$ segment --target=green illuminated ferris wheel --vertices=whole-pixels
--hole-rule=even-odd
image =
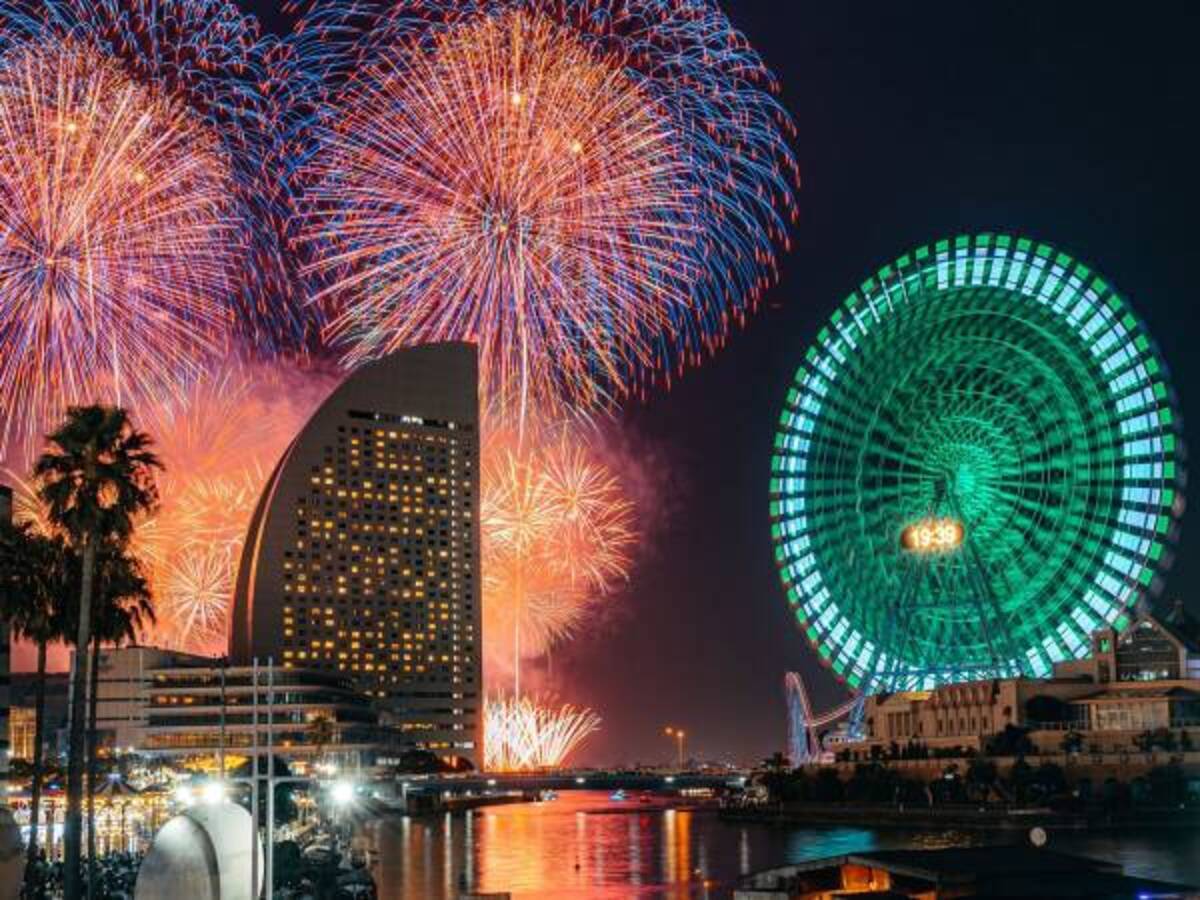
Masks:
[[[865,281],[837,310],[796,373],[776,435],[770,492],[775,555],[793,614],[820,655],[850,686],[867,693],[1010,675],[1046,676],[1054,663],[1088,654],[1090,633],[1108,623],[1122,628],[1133,605],[1157,587],[1182,508],[1182,443],[1165,370],[1142,324],[1109,285],[1088,267],[1051,247],[1018,237],[984,234],[919,247]]]

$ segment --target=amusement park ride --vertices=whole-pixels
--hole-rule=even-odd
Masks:
[[[1007,235],[980,234],[920,247],[868,278],[835,312],[796,373],[776,435],[769,494],[775,555],[790,607],[820,658],[851,691],[849,701],[816,714],[800,675],[788,673],[789,751],[797,764],[821,753],[819,733],[842,719],[849,736],[860,734],[867,695],[931,689],[945,683],[1016,676],[1046,677],[1058,662],[1087,655],[1090,633],[1106,624],[1121,629],[1140,600],[1158,591],[1182,513],[1183,444],[1165,367],[1145,329],[1122,298],[1093,270],[1046,244]]]

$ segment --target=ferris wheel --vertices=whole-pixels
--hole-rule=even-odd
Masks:
[[[801,628],[826,664],[858,693],[926,689],[950,682],[1021,675],[1047,677],[1055,663],[1089,655],[1091,632],[1105,625],[1123,628],[1138,600],[1159,588],[1183,507],[1183,443],[1166,370],[1141,322],[1108,283],[1088,267],[1047,244],[1009,235],[979,234],[920,247],[879,270],[844,301],[808,349],[791,385],[776,435],[770,487],[771,536],[787,599]]]

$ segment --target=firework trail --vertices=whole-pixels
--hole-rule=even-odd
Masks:
[[[485,653],[493,667],[511,668],[516,678],[521,658],[540,657],[575,631],[613,586],[627,578],[637,539],[634,505],[628,500],[617,476],[579,431],[561,427],[528,428],[522,433],[499,424],[494,418],[484,425],[481,472],[481,520]]]
[[[325,334],[344,349],[348,366],[423,340],[471,339],[480,345],[482,393],[514,409],[564,413],[610,407],[633,389],[698,360],[718,346],[774,277],[775,248],[785,242],[797,176],[787,137],[792,125],[772,96],[774,80],[742,36],[709,0],[440,0],[392,4],[316,3],[300,28],[295,61],[324,78],[330,102],[305,106],[307,140],[296,140],[296,242],[318,291],[336,307]]]
[[[288,49],[284,43],[262,32],[255,18],[241,12],[235,0],[0,0],[0,50],[8,52],[31,43],[54,44],[70,39],[116,65],[135,82],[187,110],[225,153],[234,176],[227,192],[226,226],[237,235],[237,256],[248,257],[251,264],[239,266],[230,288],[215,296],[230,307],[244,342],[267,353],[303,347],[315,326],[310,322],[316,308],[303,309],[293,289],[296,278],[282,249],[286,186],[278,174],[283,168],[275,162],[284,89],[290,83],[285,71]]]
[[[56,46],[29,45],[0,60],[0,397],[0,444],[25,449],[70,402],[99,396],[124,403],[159,398],[200,373],[200,362],[224,348],[229,326],[229,313],[216,299],[227,291],[239,248],[228,226],[227,200],[233,181],[221,148],[185,109],[136,84],[119,67],[69,40]]]
[[[484,767],[487,772],[511,772],[561,768],[582,742],[599,728],[600,719],[592,710],[568,705],[556,706],[526,698],[495,696],[486,701],[484,713]]]
[[[0,482],[10,487],[13,493],[12,500],[13,504],[12,515],[14,523],[31,525],[39,535],[52,536],[58,530],[49,520],[44,506],[38,496],[39,484],[23,476],[12,468],[0,468]]]

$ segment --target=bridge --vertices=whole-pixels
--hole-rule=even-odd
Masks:
[[[395,780],[397,794],[404,796],[414,793],[435,793],[443,795],[502,793],[516,791],[526,792],[580,790],[675,792],[693,789],[710,789],[716,791],[741,788],[747,783],[747,774],[739,772],[720,773],[605,771],[567,771],[546,773],[506,773],[502,774],[472,773],[461,775],[400,775]]]

